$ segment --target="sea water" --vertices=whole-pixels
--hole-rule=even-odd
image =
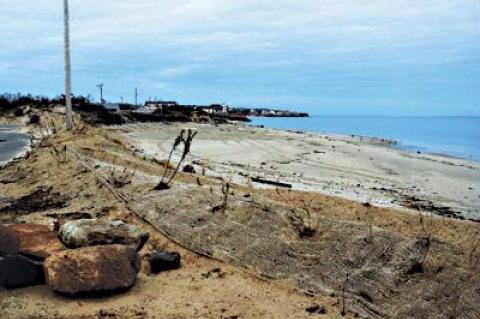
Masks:
[[[9,125],[0,125],[0,168],[16,157],[25,152],[28,151],[30,144],[30,139],[29,135],[21,132],[19,126]]]
[[[396,147],[407,151],[433,153],[447,155],[471,160],[480,161],[480,117],[449,117],[445,116],[439,117],[398,117],[376,116],[313,116],[306,118],[252,117],[252,125],[263,125],[269,128],[296,130],[347,135],[358,135],[391,139],[397,141]]]

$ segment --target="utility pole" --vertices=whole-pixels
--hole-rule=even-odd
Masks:
[[[102,83],[98,84],[97,83],[97,88],[99,88],[100,92],[100,101],[102,105],[104,104],[103,95],[103,90],[104,84]]]
[[[65,90],[66,112],[66,127],[67,131],[72,130],[73,126],[72,106],[71,93],[71,61],[70,50],[69,17],[69,13],[68,0],[64,0],[64,47],[65,59],[64,63],[65,71]]]
[[[123,104],[124,98],[122,95],[120,98],[121,100],[122,105]]]
[[[138,90],[139,89],[135,88],[135,107],[136,105],[138,109]]]

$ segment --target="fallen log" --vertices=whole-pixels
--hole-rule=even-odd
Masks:
[[[292,189],[292,185],[290,184],[281,182],[273,181],[261,178],[262,177],[252,177],[252,181],[258,183],[266,184],[280,187]]]

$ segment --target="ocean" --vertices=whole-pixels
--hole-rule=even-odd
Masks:
[[[18,131],[20,127],[12,125],[0,125],[0,168],[19,155],[28,151],[30,144],[30,139],[29,135]]]
[[[269,128],[296,130],[325,133],[333,133],[345,135],[358,135],[391,139],[397,141],[396,148],[413,152],[418,152],[440,154],[462,158],[470,160],[480,161],[480,117],[404,117],[370,116],[312,116],[308,118],[285,118],[263,117],[252,117],[251,125],[263,125]]]

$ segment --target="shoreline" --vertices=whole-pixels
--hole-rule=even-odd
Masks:
[[[318,120],[303,122],[294,121],[280,122],[263,118],[252,119],[251,126],[272,129],[299,131],[309,133],[332,135],[353,136],[389,141],[393,148],[413,153],[436,155],[446,157],[451,157],[480,163],[480,149],[474,147],[475,143],[470,133],[465,137],[465,129],[461,138],[452,140],[450,138],[460,124],[455,122],[451,123],[450,122],[432,123],[439,125],[445,125],[446,129],[440,133],[440,137],[445,139],[440,148],[436,140],[431,138],[432,134],[437,134],[437,131],[432,131],[419,129],[417,133],[409,135],[407,132],[411,129],[416,130],[415,125],[421,125],[418,123],[412,124],[396,121],[399,119],[411,119],[415,121],[423,120],[424,118],[438,120],[436,119],[464,118],[460,117],[445,116],[443,117],[423,117],[365,116],[327,116],[317,115],[312,117]],[[371,130],[369,124],[377,125],[371,121],[382,118],[391,122],[389,125],[396,127],[403,127],[400,130],[397,128],[390,131],[389,126],[381,125],[376,129]],[[362,126],[357,119],[365,118],[366,126]],[[333,125],[325,121],[330,118],[333,118]],[[338,119],[347,119],[347,125]],[[324,125],[320,131],[318,125]]]
[[[32,141],[32,137],[29,133],[27,127],[20,125],[0,124],[0,137],[2,137],[0,143],[2,144],[23,143],[22,145],[14,146],[14,149],[10,151],[5,155],[1,154],[0,158],[4,158],[0,161],[0,169],[3,169],[8,166],[20,160],[26,156],[31,152],[33,143]],[[9,135],[14,136],[9,139],[8,140]],[[6,130],[1,129],[6,127]],[[24,142],[28,139],[28,142]],[[20,138],[23,141],[19,141]]]
[[[199,132],[197,139],[193,143],[190,161],[198,172],[202,170],[202,163],[207,162],[207,175],[220,177],[227,176],[235,183],[244,184],[251,183],[252,177],[289,184],[296,190],[311,191],[386,207],[428,210],[443,216],[480,221],[480,208],[477,203],[480,196],[480,163],[468,160],[423,153],[418,154],[392,148],[375,138],[362,138],[336,134],[324,134],[265,128],[262,129],[242,124],[224,125],[216,127],[206,124],[189,123],[189,125],[175,124],[166,125],[158,124],[130,125],[110,128],[123,134],[137,149],[140,154],[162,159],[166,158],[175,134],[184,126],[195,127]],[[255,188],[268,188],[269,186],[255,183]]]
[[[355,134],[342,134],[330,132],[320,132],[304,130],[284,129],[268,127],[261,125],[237,123],[239,125],[243,125],[256,129],[264,129],[282,132],[286,132],[300,134],[311,134],[321,136],[329,136],[341,139],[358,138],[360,139],[359,143],[366,143],[383,147],[408,154],[423,155],[429,156],[437,159],[438,160],[444,159],[457,160],[479,164],[480,164],[480,159],[475,159],[462,157],[439,152],[427,152],[415,151],[412,149],[416,146],[412,146],[398,147],[403,144],[398,140],[374,136]]]

